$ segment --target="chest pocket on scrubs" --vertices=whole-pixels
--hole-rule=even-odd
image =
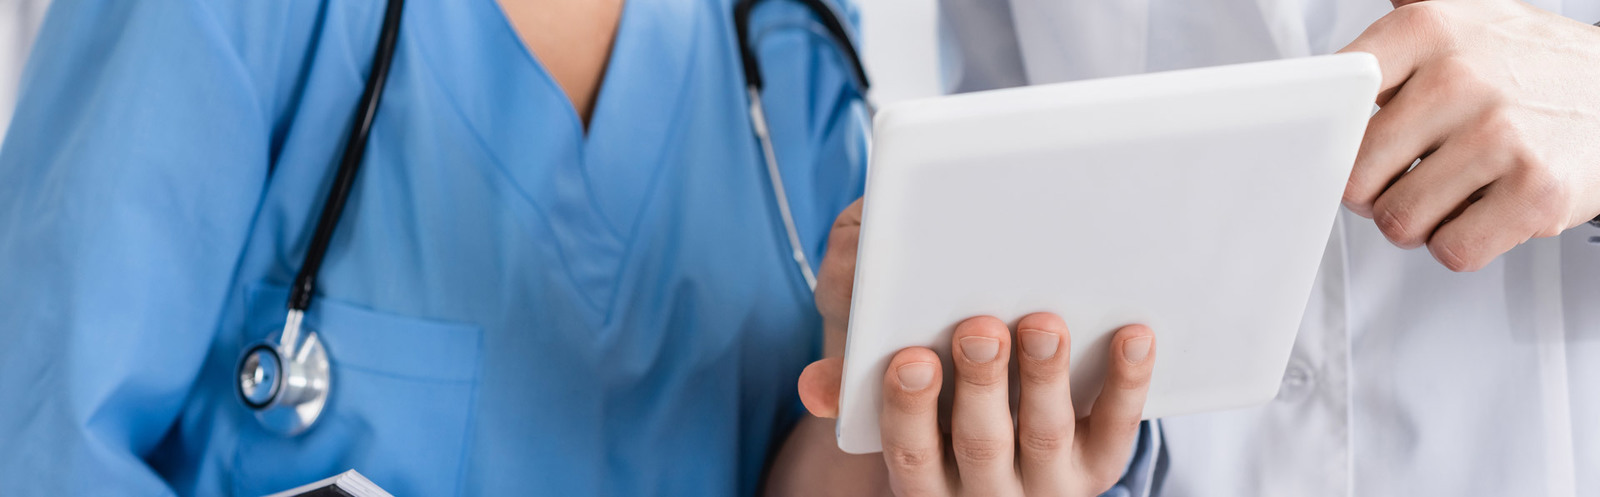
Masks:
[[[329,298],[317,298],[304,321],[326,344],[332,366],[329,404],[315,427],[297,437],[285,437],[265,430],[241,408],[240,439],[233,463],[236,495],[260,495],[285,490],[354,468],[395,495],[453,495],[459,491],[478,379],[483,331],[475,326],[420,319],[379,312]],[[287,287],[263,286],[249,290],[245,337],[251,343],[282,329],[284,322]]]

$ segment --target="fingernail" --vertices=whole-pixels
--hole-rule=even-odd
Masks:
[[[1019,336],[1024,353],[1033,360],[1048,360],[1056,354],[1061,339],[1058,334],[1038,330],[1021,330]]]
[[[1125,341],[1123,347],[1123,355],[1126,360],[1133,364],[1140,364],[1148,357],[1152,342],[1152,337],[1140,337]]]
[[[962,338],[960,342],[963,353],[970,361],[982,364],[994,360],[998,353],[999,349],[999,341],[994,338],[973,336]]]
[[[897,370],[897,376],[902,388],[908,391],[919,391],[928,387],[931,383],[934,376],[934,367],[931,363],[923,362],[914,362],[900,366]]]

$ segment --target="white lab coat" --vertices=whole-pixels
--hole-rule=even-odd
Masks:
[[[0,141],[3,141],[14,106],[22,71],[34,36],[45,12],[49,0],[0,0]]]
[[[1164,419],[1169,464],[1164,496],[1600,496],[1600,237],[1600,229],[1584,224],[1556,238],[1530,241],[1476,273],[1456,274],[1443,269],[1425,250],[1400,250],[1385,240],[1372,222],[1345,211],[1338,218],[1280,391],[1274,402],[1255,408]],[[946,87],[959,91],[1328,53],[1341,48],[1392,7],[1380,0],[940,0]],[[1544,0],[1535,4],[1586,22],[1600,21],[1600,1]]]

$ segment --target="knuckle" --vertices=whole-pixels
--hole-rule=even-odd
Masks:
[[[984,438],[968,437],[963,437],[953,440],[953,454],[960,459],[972,463],[991,463],[997,461],[1014,449],[1008,441]]]
[[[940,464],[939,453],[934,447],[914,447],[901,444],[892,444],[886,443],[884,449],[885,460],[891,469],[912,470],[919,470],[934,464]]]
[[[1138,390],[1147,387],[1150,379],[1151,373],[1145,369],[1134,368],[1119,374],[1111,375],[1106,379],[1110,387],[1121,390]]]
[[[1374,217],[1376,225],[1388,239],[1398,245],[1405,246],[1414,246],[1421,243],[1420,237],[1414,225],[1416,221],[1412,209],[1403,203],[1380,199],[1374,207]]]
[[[1517,186],[1531,194],[1548,194],[1559,190],[1560,183],[1555,176],[1548,162],[1535,151],[1531,150],[1517,142],[1505,144],[1506,149],[1512,160],[1512,174],[1516,176]]]
[[[1047,429],[1045,430],[1027,430],[1022,433],[1019,442],[1025,450],[1040,453],[1053,453],[1068,447],[1071,442],[1070,431]]]
[[[1373,206],[1373,200],[1375,196],[1367,186],[1366,174],[1362,173],[1358,168],[1347,181],[1347,184],[1342,197],[1342,203],[1350,209],[1359,214],[1371,213]]]
[[[1436,260],[1448,269],[1454,272],[1465,272],[1475,270],[1473,249],[1461,237],[1449,237],[1442,240],[1437,240],[1429,245]]]
[[[962,384],[982,390],[989,390],[989,388],[999,388],[1006,387],[1006,380],[1005,363],[998,367],[993,364],[982,364],[982,366],[974,366],[956,375],[962,380]]]
[[[1139,433],[1141,421],[1138,415],[1134,415],[1113,425],[1115,430],[1125,434],[1131,439]]]
[[[915,392],[895,391],[895,389],[885,389],[887,402],[892,410],[907,415],[927,415],[933,412],[937,407],[936,395],[930,392],[934,388],[930,388],[922,392]]]
[[[862,216],[863,203],[864,199],[858,198],[843,210],[835,219],[834,228],[847,227],[859,227]]]
[[[1004,374],[989,372],[986,371],[981,373],[977,372],[964,372],[959,375],[960,381],[965,385],[982,390],[997,388],[1006,386],[1006,378]],[[985,367],[980,369],[995,369],[993,368]]]
[[[1509,89],[1489,82],[1484,75],[1478,72],[1473,72],[1468,80],[1469,86],[1464,90],[1467,97],[1477,99],[1493,109],[1504,109],[1517,98]]]
[[[1529,235],[1532,238],[1542,238],[1558,236],[1568,228],[1568,220],[1565,215],[1559,214],[1553,211],[1546,211],[1541,215],[1536,218],[1533,229]]]
[[[1063,381],[1067,371],[1065,366],[1056,361],[1034,361],[1030,360],[1024,362],[1019,369],[1019,377],[1023,385],[1051,385]]]
[[[1538,157],[1526,157],[1516,160],[1514,179],[1515,188],[1529,199],[1544,199],[1557,200],[1564,196],[1562,182]]]
[[[845,254],[854,251],[857,245],[859,238],[859,225],[851,226],[836,226],[830,231],[825,259],[835,259],[838,257],[827,257],[837,254]]]
[[[1485,84],[1479,67],[1467,60],[1458,56],[1446,56],[1435,60],[1427,70],[1433,73],[1427,91],[1433,102],[1441,105],[1456,104],[1471,99],[1498,98],[1500,93],[1491,85]]]
[[[855,249],[859,239],[861,208],[861,201],[859,200],[838,215],[830,229],[827,245],[827,251],[829,255],[836,253],[849,252]]]
[[[1515,118],[1505,109],[1501,106],[1496,105],[1487,110],[1479,117],[1478,122],[1479,133],[1484,144],[1504,151],[1513,158],[1520,162],[1531,157],[1533,151],[1526,146],[1526,137]]]
[[[1421,35],[1436,35],[1444,32],[1448,29],[1451,22],[1447,7],[1431,2],[1419,2],[1397,8],[1382,20],[1387,26],[1405,30]]]
[[[851,230],[859,228],[859,219],[851,211],[847,210],[836,217],[830,229],[836,232],[846,230]]]
[[[1564,183],[1546,168],[1533,167],[1518,175],[1515,188],[1519,203],[1527,211],[1526,216],[1533,225],[1532,235],[1538,237],[1554,236],[1565,230],[1569,210],[1574,202]]]
[[[1565,227],[1555,223],[1547,222],[1540,225],[1541,226],[1532,233],[1532,238],[1544,238],[1556,236],[1565,231]]]
[[[976,364],[964,363],[958,364],[957,371],[958,380],[964,385],[983,391],[995,388],[1003,388],[1007,386],[1008,375],[1007,362],[998,357],[989,363],[983,364]]]

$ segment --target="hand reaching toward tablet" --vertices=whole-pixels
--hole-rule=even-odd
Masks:
[[[1069,374],[1071,339],[1064,320],[1054,314],[1038,313],[1021,318],[1015,331],[994,317],[975,317],[958,324],[951,341],[957,378],[952,382],[953,402],[946,413],[937,402],[944,385],[940,356],[928,348],[915,347],[899,351],[884,374],[884,404],[881,419],[884,451],[882,461],[889,487],[899,496],[1010,495],[1094,496],[1110,488],[1121,475],[1132,452],[1154,361],[1154,336],[1147,327],[1135,325],[1121,328],[1111,341],[1112,358],[1105,385],[1090,416],[1078,420],[1071,402]],[[817,301],[825,320],[827,357],[808,366],[799,382],[800,396],[814,416],[832,419],[837,413],[845,329],[848,318],[861,206],[858,200],[835,223],[819,278]],[[1010,362],[1016,360],[1021,394],[1014,425],[1010,396]],[[797,436],[826,437],[825,443],[832,445],[831,430],[797,430]]]
[[[1437,0],[1402,5],[1374,24],[1342,51],[1370,52],[1378,58],[1383,74],[1378,111],[1369,122],[1345,195],[1345,204],[1355,213],[1374,219],[1386,237],[1401,248],[1427,246],[1436,259],[1453,271],[1474,271],[1521,243],[1535,237],[1549,237],[1594,218],[1600,211],[1600,145],[1600,29],[1512,0],[1455,1]]]

